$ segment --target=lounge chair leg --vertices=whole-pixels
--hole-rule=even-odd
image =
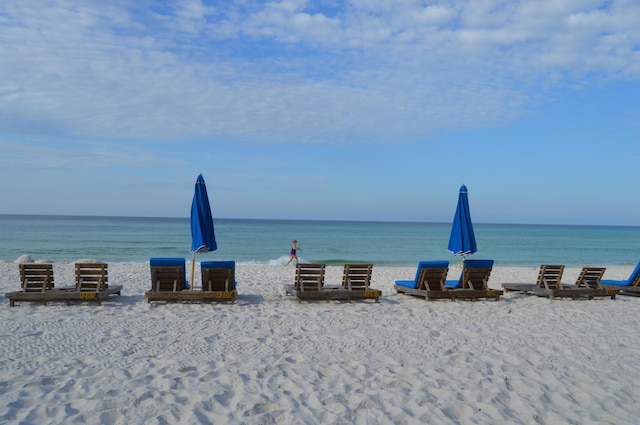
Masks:
[[[15,301],[12,299],[10,299],[10,307],[14,307],[15,305]]]

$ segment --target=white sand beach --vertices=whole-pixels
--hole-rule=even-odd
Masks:
[[[416,268],[374,267],[372,286],[384,292],[380,302],[299,302],[284,293],[283,284],[293,282],[294,266],[237,266],[238,296],[236,304],[147,304],[143,294],[150,286],[148,264],[109,264],[110,282],[124,285],[123,295],[101,304],[23,303],[11,308],[3,293],[19,290],[18,267],[14,262],[0,262],[1,331],[0,358],[0,417],[5,424],[502,424],[640,424],[640,343],[636,326],[640,311],[640,298],[624,296],[591,300],[550,299],[509,293],[497,301],[429,301],[394,292],[394,279],[412,279]],[[497,289],[506,281],[535,282],[537,268],[503,268],[496,264],[489,285]],[[54,263],[56,287],[73,282],[73,263]],[[634,267],[608,267],[606,279],[626,279]],[[328,267],[327,283],[339,281],[341,266]],[[573,283],[580,269],[567,268],[562,282]]]

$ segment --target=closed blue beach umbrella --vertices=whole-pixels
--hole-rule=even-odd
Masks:
[[[464,256],[475,253],[477,249],[474,232],[469,209],[467,189],[465,185],[462,185],[459,192],[459,196],[456,210],[452,226],[448,248],[454,255],[459,255]]]
[[[215,251],[217,247],[215,236],[213,220],[205,182],[201,173],[197,178],[191,211],[192,261],[192,269],[190,286],[193,290],[195,263],[195,252],[206,252]]]

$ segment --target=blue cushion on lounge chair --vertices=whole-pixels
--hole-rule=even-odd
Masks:
[[[235,261],[231,260],[227,260],[229,261],[205,261],[201,262],[201,271],[202,273],[202,269],[209,268],[231,268],[235,269]],[[236,280],[235,282],[234,280],[234,288],[236,288],[237,284]]]
[[[423,268],[448,268],[450,262],[446,261],[421,261],[418,265],[415,278],[414,280],[396,280],[394,284],[401,286],[413,289],[417,288],[418,282],[421,272]]]
[[[640,273],[640,262],[639,262],[636,267],[635,269],[627,280],[601,280],[600,284],[604,285],[608,285],[627,286],[633,285],[634,281],[638,278],[638,276]]]
[[[185,258],[150,258],[150,267],[181,267],[183,271],[183,278],[185,283],[185,287],[189,289],[189,283],[186,279],[186,273]]]
[[[464,268],[492,268],[495,260],[464,260]],[[445,288],[462,288],[462,281],[461,281],[464,271],[464,269],[463,270],[458,280],[449,280],[445,281]]]

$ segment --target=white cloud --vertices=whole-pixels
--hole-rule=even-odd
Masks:
[[[64,137],[161,140],[209,139],[230,141],[349,142],[423,139],[439,129],[479,127],[510,121],[533,99],[561,84],[587,85],[583,76],[597,74],[602,81],[640,78],[640,32],[634,18],[640,15],[640,5],[631,1],[525,1],[423,2],[405,0],[355,1],[343,5],[332,1],[212,2],[177,0],[161,10],[151,3],[131,8],[125,3],[84,3],[81,7],[65,2],[25,2],[10,0],[0,6],[0,126],[12,134],[50,134]]]

